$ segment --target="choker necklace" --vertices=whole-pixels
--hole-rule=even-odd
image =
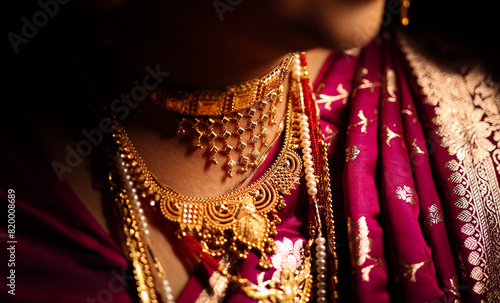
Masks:
[[[191,91],[161,86],[155,89],[150,90],[149,97],[153,102],[168,110],[176,112],[183,115],[192,116],[217,116],[230,114],[241,110],[245,110],[252,107],[260,102],[276,98],[278,88],[285,80],[290,70],[293,59],[293,54],[289,54],[279,65],[262,77],[257,79],[253,79],[236,85],[229,86],[222,90],[197,90]]]
[[[178,127],[177,134],[188,135],[192,136],[194,146],[199,149],[205,149],[209,164],[215,165],[221,162],[229,177],[233,177],[235,172],[245,173],[250,169],[257,167],[263,160],[263,151],[269,144],[269,127],[277,124],[276,118],[277,104],[282,102],[283,88],[282,84],[286,79],[290,71],[294,56],[290,54],[276,67],[261,78],[248,81],[241,84],[230,86],[223,90],[198,90],[190,92],[162,86],[151,91],[149,98],[156,104],[165,109],[178,113]]]

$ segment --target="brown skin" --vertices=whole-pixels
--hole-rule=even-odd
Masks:
[[[121,5],[119,1],[86,1],[98,11],[104,7],[112,7],[101,12],[105,16],[111,16],[103,24],[103,28],[111,28],[114,34],[102,34],[109,49],[119,57],[123,65],[140,73],[146,65],[154,66],[161,62],[161,70],[172,73],[165,81],[192,87],[207,88],[221,87],[260,76],[277,64],[288,52],[319,47],[333,49],[341,45],[363,46],[377,33],[384,4],[383,0],[338,1],[316,0],[248,0],[235,7],[232,12],[224,12],[225,19],[221,22],[211,2],[175,1],[171,3],[164,1],[132,2]],[[222,194],[244,177],[241,173],[233,178],[224,178],[225,172],[218,166],[205,167],[206,157],[200,152],[190,152],[184,139],[174,134],[175,125],[165,121],[171,121],[170,112],[160,112],[154,107],[142,104],[138,110],[134,110],[126,125],[132,141],[145,161],[161,182],[188,196],[214,196]],[[172,231],[166,228],[151,214],[151,238],[162,264],[168,264],[168,276],[175,296],[179,295],[195,268],[197,260],[187,260],[172,236]],[[107,216],[104,209],[114,202],[104,200],[101,189],[92,186],[92,164],[86,159],[86,165],[80,165],[72,173],[64,175],[66,179],[89,210],[108,233],[119,226]],[[47,124],[39,129],[42,141],[53,158],[62,162],[65,156],[64,146],[74,144],[64,125]],[[318,49],[308,53],[309,70],[313,79],[330,51]],[[131,26],[125,26],[129,21],[121,22],[133,13],[137,21]],[[279,108],[280,116],[284,115],[284,103]],[[272,128],[269,136],[274,137],[276,129]]]
[[[166,81],[197,88],[217,88],[259,77],[277,64],[286,53],[320,47],[332,49],[363,46],[378,32],[385,0],[261,0],[243,1],[231,11],[224,11],[222,22],[211,1],[161,1],[151,0],[126,3],[120,9],[120,15],[113,11],[103,11],[102,16],[107,34],[103,34],[112,51],[121,58],[122,64],[139,73],[143,72],[146,65],[154,66],[160,62],[162,69],[171,73]],[[190,64],[185,64],[188,57]]]

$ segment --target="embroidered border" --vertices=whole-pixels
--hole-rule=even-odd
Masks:
[[[401,39],[402,46],[427,99],[424,103],[435,106],[436,117],[433,122],[438,126],[436,134],[442,137],[441,146],[447,148],[449,154],[458,158],[448,162],[445,167],[451,171],[448,180],[456,184],[451,192],[460,197],[453,204],[462,210],[456,218],[464,223],[460,230],[467,237],[463,244],[465,257],[472,269],[467,275],[475,281],[472,290],[479,295],[483,295],[491,302],[500,301],[500,237],[500,188],[495,170],[494,157],[499,153],[500,139],[500,115],[494,87],[488,81],[484,74],[476,66],[454,72],[446,71],[419,54],[405,39]]]

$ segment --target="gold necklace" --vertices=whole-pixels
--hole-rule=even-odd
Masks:
[[[282,102],[283,88],[281,84],[278,89],[278,95],[269,101],[265,100],[256,104],[256,107],[249,108],[245,110],[227,115],[223,115],[216,117],[189,117],[181,116],[178,122],[179,123],[177,134],[190,134],[194,139],[194,145],[199,149],[207,148],[210,164],[219,164],[219,155],[225,157],[223,167],[231,178],[235,172],[245,173],[250,169],[256,167],[263,157],[262,150],[268,147],[269,143],[268,137],[269,131],[268,127],[276,124],[276,104]]]
[[[224,90],[203,90],[187,91],[162,86],[149,92],[149,98],[162,108],[179,113],[177,134],[184,134],[193,136],[193,145],[199,149],[206,149],[210,164],[216,165],[225,158],[221,166],[225,169],[229,177],[233,177],[235,172],[245,173],[250,169],[257,167],[263,157],[262,152],[269,144],[268,136],[270,127],[276,124],[277,103],[282,103],[283,88],[282,84],[288,76],[294,56],[290,54],[276,67],[261,78],[248,81],[240,84],[229,86]]]
[[[298,138],[292,137],[293,110],[288,103],[285,134],[285,138],[282,149],[276,160],[263,176],[247,187],[218,197],[202,198],[186,197],[165,186],[161,185],[147,168],[143,160],[138,154],[123,127],[115,120],[115,131],[113,135],[119,151],[139,196],[158,208],[167,220],[178,225],[178,235],[182,237],[193,231],[197,240],[202,244],[204,251],[213,256],[221,256],[229,252],[234,252],[240,260],[246,258],[249,251],[253,249],[259,252],[261,256],[260,265],[264,268],[270,268],[270,263],[266,255],[274,252],[274,242],[272,238],[276,233],[276,225],[281,221],[277,213],[286,206],[283,195],[289,195],[291,190],[298,184],[300,171],[302,166],[300,156],[293,150],[298,147],[292,142]]]
[[[293,54],[289,54],[279,65],[262,77],[257,79],[253,79],[239,84],[229,86],[222,90],[197,90],[191,91],[163,86],[154,89],[149,92],[149,98],[155,103],[168,110],[190,116],[216,116],[225,115],[250,108],[263,101],[275,99],[279,95],[277,91],[280,85],[286,78],[290,70],[293,60]]]

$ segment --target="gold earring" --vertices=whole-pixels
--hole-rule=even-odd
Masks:
[[[410,0],[401,0],[401,8],[400,17],[400,21],[403,26],[407,26],[409,23],[408,12],[410,5]]]

